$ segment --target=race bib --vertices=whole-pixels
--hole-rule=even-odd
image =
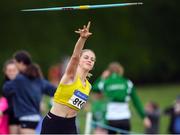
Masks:
[[[73,96],[69,99],[68,103],[69,103],[75,107],[79,109],[81,109],[86,102],[88,98],[88,96],[78,90],[75,90]]]

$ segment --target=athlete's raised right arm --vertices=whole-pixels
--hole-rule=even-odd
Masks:
[[[76,74],[77,68],[79,63],[80,57],[81,52],[87,39],[90,35],[91,35],[93,34],[89,32],[90,24],[90,23],[89,21],[87,26],[85,26],[84,24],[83,29],[79,29],[78,31],[74,31],[80,35],[80,36],[78,40],[75,45],[73,53],[68,64],[62,79],[61,82],[62,83],[67,83],[71,80],[73,81]]]

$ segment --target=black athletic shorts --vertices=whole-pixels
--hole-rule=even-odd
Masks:
[[[77,134],[77,131],[75,121],[76,117],[70,118],[66,118],[57,116],[49,112],[45,117],[43,120],[42,125],[41,134]]]
[[[20,121],[20,124],[21,128],[27,128],[32,129],[36,129],[37,126],[39,122],[27,121]]]
[[[130,120],[129,119],[126,119],[122,120],[110,120],[108,121],[108,125],[113,127],[118,128],[121,130],[123,131],[119,133],[122,134],[128,134],[128,132],[129,132],[131,128],[130,124]],[[117,132],[110,130],[108,130],[108,134],[116,134]]]

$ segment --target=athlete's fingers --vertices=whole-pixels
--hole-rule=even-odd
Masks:
[[[90,20],[87,25],[87,29],[89,30],[91,24]]]
[[[80,32],[81,31],[76,31],[74,32],[79,34]]]
[[[79,32],[77,31],[81,32],[82,30],[83,29],[79,29],[75,31]]]

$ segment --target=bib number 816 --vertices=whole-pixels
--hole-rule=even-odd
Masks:
[[[73,102],[73,105],[77,106],[78,108],[82,108],[82,106],[86,103],[84,102],[78,98],[75,98]]]

